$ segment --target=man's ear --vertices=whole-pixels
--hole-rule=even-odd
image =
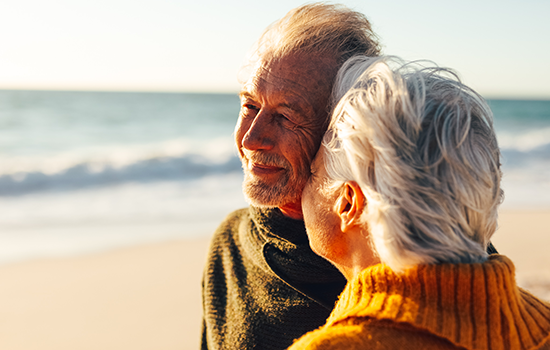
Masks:
[[[352,181],[344,184],[341,190],[341,192],[336,201],[335,209],[337,214],[341,220],[341,231],[346,232],[353,227],[360,223],[360,217],[363,212],[365,201],[365,197],[359,185],[356,182]]]

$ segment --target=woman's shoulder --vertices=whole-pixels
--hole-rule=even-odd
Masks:
[[[382,350],[415,348],[430,350],[452,350],[465,349],[456,345],[445,339],[407,324],[386,320],[379,320],[367,318],[359,318],[353,317],[329,326],[325,326],[314,331],[308,333],[295,342],[289,350],[302,350],[371,349]]]

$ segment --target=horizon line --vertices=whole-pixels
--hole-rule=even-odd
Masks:
[[[240,90],[220,89],[129,89],[107,88],[41,88],[25,88],[17,87],[13,88],[0,86],[0,91],[23,91],[46,92],[85,92],[108,93],[155,93],[178,94],[238,94]],[[487,94],[479,93],[484,98],[490,100],[521,100],[544,101],[550,101],[550,95],[538,95],[516,94]]]

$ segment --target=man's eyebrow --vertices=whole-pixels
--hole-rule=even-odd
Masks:
[[[244,90],[240,92],[239,93],[239,98],[248,98],[253,100],[255,99],[253,95],[249,92]]]
[[[305,115],[306,111],[298,100],[294,101],[284,102],[277,104],[277,107],[284,108],[289,110],[294,113],[300,114],[301,115]],[[256,96],[252,93],[246,90],[242,90],[239,94],[239,98],[243,98],[248,99],[255,101],[256,101]]]

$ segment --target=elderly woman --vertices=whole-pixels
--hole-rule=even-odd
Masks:
[[[513,262],[503,255],[487,255],[486,248],[497,226],[497,209],[502,199],[499,152],[490,109],[479,95],[461,83],[452,71],[439,68],[423,68],[391,58],[368,59],[359,57],[347,62],[338,75],[334,94],[339,100],[321,147],[312,165],[310,180],[304,191],[302,200],[305,222],[313,250],[333,263],[349,280],[325,326],[300,338],[290,349],[550,349],[550,306],[516,286]]]

